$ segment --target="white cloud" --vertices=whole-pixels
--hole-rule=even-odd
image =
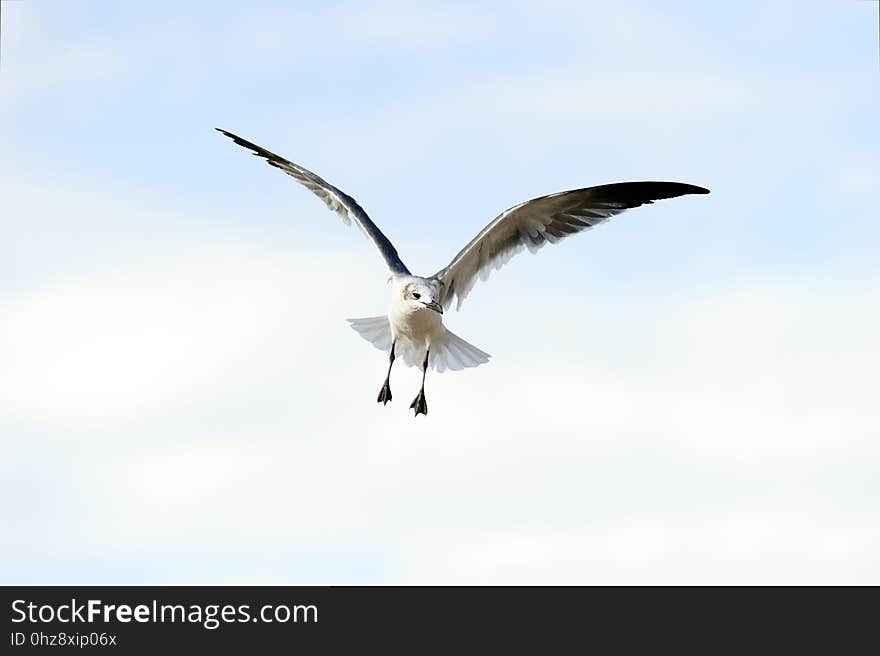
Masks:
[[[5,361],[14,358],[2,394],[18,418],[83,429],[111,418],[145,428],[124,438],[96,460],[87,436],[76,436],[83,453],[69,482],[82,508],[77,525],[61,529],[78,554],[104,549],[124,560],[126,554],[214,549],[246,555],[256,544],[273,551],[295,548],[312,553],[382,554],[383,582],[655,582],[830,582],[878,576],[871,563],[880,543],[876,513],[825,474],[852,477],[851,462],[878,463],[877,422],[871,384],[879,361],[872,343],[880,325],[870,286],[753,284],[723,291],[711,288],[697,298],[589,298],[580,303],[593,315],[564,312],[551,296],[539,317],[523,317],[528,330],[555,338],[523,343],[503,334],[487,346],[497,357],[487,368],[428,378],[429,417],[414,420],[406,406],[417,385],[417,371],[397,369],[392,377],[395,400],[386,409],[373,402],[385,365],[381,354],[345,331],[327,338],[323,327],[341,303],[323,304],[287,269],[264,255],[237,260],[215,253],[171,273],[127,276],[115,282],[59,289],[8,314]],[[285,404],[269,407],[275,418],[244,408],[244,422],[228,407],[230,400],[251,386],[262,393],[279,386]],[[249,565],[245,557],[204,580],[271,580],[262,566]],[[295,581],[343,582],[326,569],[311,571],[306,564],[284,575]],[[604,354],[603,331],[616,330],[628,355]],[[300,316],[298,301],[318,301],[311,317]],[[156,412],[175,412],[171,423],[150,424]],[[95,333],[118,336],[106,353]],[[164,582],[195,576],[168,570]],[[68,314],[67,327],[46,329]]]
[[[880,539],[876,512],[844,514],[829,506],[772,502],[702,511],[632,513],[612,520],[591,521],[576,529],[531,528],[476,532],[464,540],[450,534],[432,533],[404,543],[400,580],[449,584],[505,584],[513,581],[526,584],[734,584],[798,584],[865,583],[878,580],[873,566]]]
[[[152,270],[109,273],[101,277],[52,284],[28,296],[0,304],[0,356],[5,364],[0,375],[0,415],[63,427],[99,429],[148,417],[198,400],[212,398],[219,386],[246,385],[268,367],[285,367],[298,360],[320,333],[320,321],[309,320],[322,316],[328,303],[327,289],[310,284],[317,275],[329,289],[342,288],[347,271],[327,265],[336,259],[301,253],[294,262],[275,253],[255,252],[229,247],[212,249],[203,247],[194,255],[155,262]],[[312,272],[309,278],[302,276],[303,269]]]
[[[254,52],[268,53],[280,57],[288,57],[302,50],[305,44],[318,51],[325,48],[329,42],[344,48],[376,48],[418,50],[429,48],[449,49],[460,43],[487,38],[492,34],[494,21],[478,7],[466,5],[434,5],[427,3],[401,2],[397,0],[381,0],[350,6],[327,6],[311,12],[287,7],[247,14],[242,21],[245,38],[238,41],[243,54],[253,56]]]
[[[15,101],[39,95],[46,91],[57,91],[60,87],[77,85],[81,90],[86,85],[118,79],[128,67],[128,59],[118,47],[118,42],[115,38],[57,40],[56,35],[47,32],[44,12],[47,5],[39,3],[12,2],[3,4],[3,103],[0,108],[11,109]]]

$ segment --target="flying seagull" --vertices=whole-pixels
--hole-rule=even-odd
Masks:
[[[708,194],[708,189],[684,183],[643,181],[608,184],[556,193],[524,202],[501,213],[458,253],[446,267],[429,277],[414,276],[404,264],[394,246],[353,198],[307,169],[218,127],[223,134],[297,180],[316,195],[349,226],[353,220],[378,249],[391,273],[391,303],[389,313],[380,316],[347,320],[361,336],[388,355],[388,370],[377,401],[384,405],[391,401],[390,374],[396,356],[401,355],[408,366],[420,366],[422,371],[421,388],[410,406],[416,416],[427,413],[424,385],[429,365],[439,372],[474,367],[487,362],[490,356],[451,332],[442,323],[443,312],[455,304],[457,311],[479,277],[485,281],[493,269],[499,269],[515,254],[526,248],[533,253],[548,243],[554,244],[568,236],[591,228],[626,210],[659,200],[690,194]]]

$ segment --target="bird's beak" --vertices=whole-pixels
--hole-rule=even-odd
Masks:
[[[429,302],[424,304],[427,308],[435,311],[442,315],[443,313],[443,308],[440,304],[433,300]]]

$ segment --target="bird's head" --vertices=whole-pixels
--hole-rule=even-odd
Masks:
[[[436,299],[437,295],[437,289],[429,285],[420,283],[409,283],[403,287],[403,301],[413,310],[429,309],[443,315],[443,308]]]

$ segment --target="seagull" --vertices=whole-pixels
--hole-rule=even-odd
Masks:
[[[659,200],[691,194],[708,194],[709,190],[698,186],[675,182],[638,181],[607,184],[555,193],[521,203],[501,213],[484,228],[442,269],[428,278],[412,275],[393,245],[353,198],[309,170],[223,129],[215,129],[268,163],[291,176],[317,196],[348,225],[353,221],[378,249],[390,272],[391,303],[389,313],[379,316],[348,320],[354,330],[374,346],[388,354],[388,370],[377,400],[385,406],[391,400],[390,375],[396,356],[402,356],[407,366],[420,366],[422,374],[420,391],[410,405],[415,417],[428,411],[425,395],[425,379],[428,368],[433,367],[438,373],[478,366],[489,361],[490,355],[457,336],[443,325],[444,311],[455,305],[457,311],[478,279],[486,280],[493,269],[499,269],[524,248],[534,253],[548,243],[554,244],[570,235],[587,230],[627,210]]]

